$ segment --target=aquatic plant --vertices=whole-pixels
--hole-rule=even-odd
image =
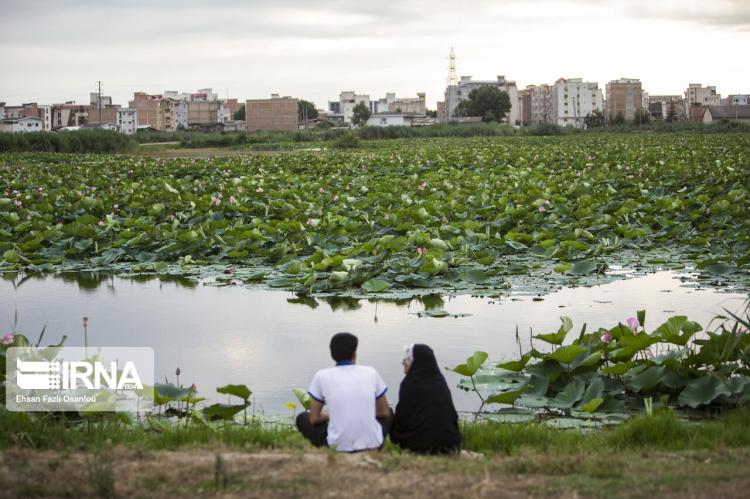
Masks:
[[[490,416],[493,420],[526,421],[544,417],[574,417],[595,426],[597,414],[605,422],[615,422],[645,409],[647,413],[653,413],[655,407],[675,409],[686,415],[700,415],[694,410],[709,411],[729,407],[741,407],[750,401],[750,336],[744,332],[750,322],[750,313],[746,310],[743,315],[728,312],[728,317],[720,316],[712,330],[703,331],[703,327],[684,316],[674,316],[650,332],[645,328],[646,314],[643,310],[621,324],[587,333],[585,324],[576,338],[566,341],[574,323],[564,316],[558,332],[532,335],[531,339],[540,341],[552,347],[550,351],[534,347],[516,359],[493,365],[472,366],[470,370],[465,363],[452,370],[470,379],[461,380],[459,387],[476,392],[482,399],[482,409],[485,403],[513,405],[515,410],[503,410]],[[557,424],[577,424],[561,418]],[[485,398],[481,395],[482,391],[492,393]]]

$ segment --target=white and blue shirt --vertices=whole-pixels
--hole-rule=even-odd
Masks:
[[[314,376],[308,392],[312,398],[327,405],[329,416],[327,440],[329,446],[339,451],[348,452],[379,448],[383,443],[382,429],[376,418],[376,400],[386,394],[387,388],[381,377],[373,367],[357,365],[351,362],[340,362],[334,367],[320,370]]]

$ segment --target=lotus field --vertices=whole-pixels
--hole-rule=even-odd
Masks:
[[[302,294],[329,293],[394,296],[424,292],[498,294],[513,283],[544,291],[562,286],[597,282],[615,276],[608,268],[643,272],[657,267],[693,271],[715,285],[747,289],[750,254],[750,136],[718,135],[612,135],[535,138],[438,139],[368,143],[362,149],[344,152],[320,151],[191,159],[159,159],[125,155],[66,155],[22,154],[0,155],[0,271],[73,270],[107,269],[134,274],[179,274],[195,279],[209,278],[216,284],[246,284],[294,290]]]

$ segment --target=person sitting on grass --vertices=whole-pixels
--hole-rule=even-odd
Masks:
[[[330,355],[336,363],[335,367],[320,370],[314,375],[308,392],[312,400],[310,411],[299,414],[296,420],[297,429],[316,447],[329,446],[341,452],[354,452],[367,450],[380,449],[388,432],[393,415],[386,398],[387,387],[377,371],[373,367],[356,365],[357,336],[346,332],[334,334],[330,342]],[[327,412],[323,411],[323,405],[327,406]]]
[[[444,377],[440,371],[434,353],[429,346],[422,344],[414,344],[406,347],[402,364],[406,375],[400,386],[399,399],[390,433],[390,440],[401,447],[418,453],[435,454],[456,453],[460,451],[461,437],[458,422],[458,416],[453,404],[451,394]]]

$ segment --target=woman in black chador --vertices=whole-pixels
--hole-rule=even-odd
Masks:
[[[406,347],[406,353],[402,363],[406,374],[400,386],[399,399],[390,433],[391,441],[403,448],[416,452],[434,454],[459,452],[461,443],[461,437],[458,424],[458,418],[447,383],[438,366],[434,353],[428,345],[416,344]]]

